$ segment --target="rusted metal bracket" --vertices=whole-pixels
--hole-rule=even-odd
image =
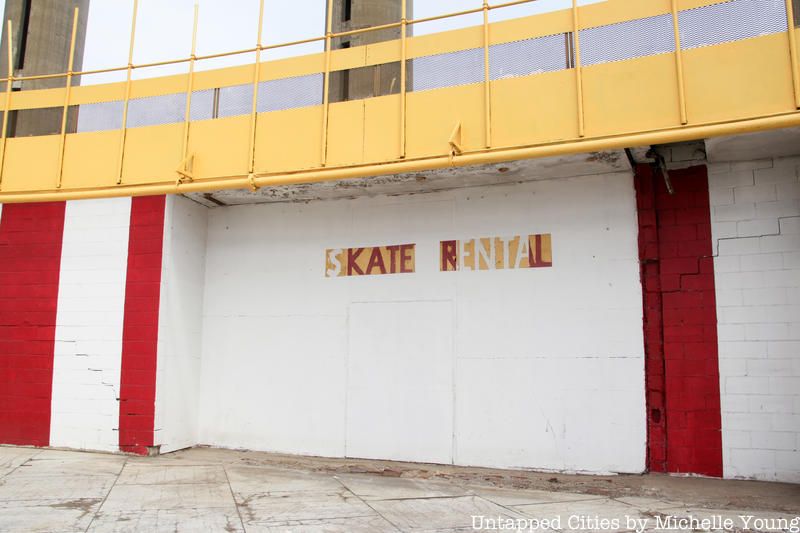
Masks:
[[[449,138],[448,142],[450,147],[449,154],[451,165],[456,155],[461,155],[463,152],[461,145],[462,143],[462,127],[461,122],[458,122],[455,127]]]
[[[675,191],[669,174],[665,159],[655,148],[651,148],[647,153],[647,157],[654,159],[654,165],[662,175],[668,194],[674,195]]]

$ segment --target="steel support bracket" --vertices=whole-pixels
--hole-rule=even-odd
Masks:
[[[256,192],[259,188],[255,180],[256,177],[254,173],[249,173],[248,178],[249,184],[252,191],[252,192]]]
[[[186,182],[190,182],[194,181],[193,169],[195,154],[191,153],[183,160],[176,171],[179,176],[176,182],[176,186]]]
[[[455,126],[449,138],[448,143],[450,147],[449,155],[451,163],[452,163],[456,155],[461,155],[463,152],[461,145],[462,143],[462,126],[460,121]]]

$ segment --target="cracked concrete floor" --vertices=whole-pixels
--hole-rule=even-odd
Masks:
[[[657,517],[731,520],[736,530],[792,530],[792,523],[800,529],[800,485],[660,476],[575,476],[389,462],[306,458],[250,452],[197,448],[151,458],[0,446],[0,531],[95,532],[221,531],[310,532],[482,531],[515,531],[509,525],[537,526],[533,519],[551,519],[538,530],[618,531],[637,523],[652,531],[658,529]],[[473,529],[473,516],[504,520]],[[741,515],[771,520],[745,523]]]

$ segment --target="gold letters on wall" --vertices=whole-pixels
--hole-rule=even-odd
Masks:
[[[534,235],[505,237],[492,237],[458,241],[454,240],[440,242],[440,271],[477,270],[493,270],[552,267],[552,259],[551,234],[536,234]]]
[[[462,240],[453,240],[441,241],[439,247],[439,270],[445,272],[470,270],[475,271],[542,268],[553,267],[551,234],[532,234],[507,237],[491,237]],[[416,272],[416,243],[384,246],[336,249],[326,249],[326,277],[347,277],[412,273]]]

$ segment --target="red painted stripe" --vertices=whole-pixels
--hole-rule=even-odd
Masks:
[[[144,454],[154,442],[154,426],[158,329],[164,223],[166,196],[132,198],[125,302],[124,313],[119,422],[119,446],[121,451]]]
[[[4,204],[0,221],[0,443],[22,445],[49,446],[54,351],[58,292],[65,209],[65,202],[18,204]]]
[[[654,471],[722,476],[721,418],[716,308],[708,183],[706,166],[669,171],[675,194],[668,194],[662,176],[643,166],[638,169],[636,181],[640,231],[639,243],[644,295],[649,467]]]
[[[655,202],[655,191],[656,183],[649,166],[643,165],[638,168],[635,183],[636,187],[639,230],[639,246],[640,272],[643,294],[646,384],[647,423],[648,435],[648,469],[653,472],[667,472],[664,357],[663,350],[662,300],[660,280],[658,237],[658,220]]]

